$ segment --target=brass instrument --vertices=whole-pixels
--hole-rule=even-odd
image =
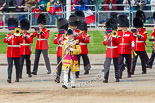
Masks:
[[[116,33],[118,32],[113,30],[111,34],[112,37],[116,37],[118,34]]]
[[[12,35],[11,36],[7,35],[8,42],[11,38],[13,38],[15,34],[15,36],[21,36],[22,32],[20,28],[15,28],[13,32],[14,35]]]
[[[21,36],[22,32],[20,28],[15,28],[15,30],[13,32],[14,35],[17,36]]]
[[[118,31],[113,30],[111,34],[111,36],[115,38],[119,38],[120,37],[117,32]]]

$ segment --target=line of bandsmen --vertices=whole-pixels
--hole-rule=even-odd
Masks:
[[[32,74],[37,76],[38,66],[38,65],[41,53],[42,53],[44,58],[46,67],[48,71],[47,74],[51,74],[51,70],[50,63],[48,56],[48,48],[49,48],[48,44],[49,32],[51,32],[44,27],[46,23],[46,18],[44,14],[39,14],[37,22],[38,22],[39,26],[38,28],[35,28],[35,32],[32,34],[28,33],[29,27],[30,29],[30,24],[29,20],[25,19],[21,20],[20,23],[20,28],[18,28],[18,23],[17,19],[13,18],[9,18],[8,23],[8,28],[10,31],[10,33],[6,35],[3,41],[3,42],[8,44],[7,52],[8,70],[8,77],[7,82],[11,84],[12,74],[13,62],[14,60],[16,71],[16,78],[15,82],[19,82],[19,79],[23,78],[22,77],[22,72],[23,68],[24,60],[26,60],[26,65],[28,77],[32,77]],[[72,88],[75,88],[75,77],[79,79],[79,71],[80,57],[82,57],[84,63],[84,67],[85,71],[84,74],[89,74],[89,71],[91,67],[90,64],[88,56],[87,57],[88,52],[87,43],[89,43],[89,37],[90,37],[87,33],[87,24],[84,19],[84,13],[80,10],[75,12],[75,14],[70,15],[69,20],[64,19],[66,18],[61,18],[59,19],[57,25],[59,34],[55,35],[55,37],[53,43],[58,45],[57,48],[57,65],[58,63],[56,70],[57,75],[56,76],[55,82],[60,83],[61,70],[62,71],[63,69],[64,73],[63,85],[62,87],[67,89],[68,85],[68,80],[72,80],[71,81]],[[35,55],[33,71],[31,73],[31,62],[30,58],[31,52],[31,43],[33,43],[33,38],[37,36],[37,41],[35,49]]]
[[[153,49],[151,57],[149,60],[145,49],[147,37],[147,33],[146,30],[143,26],[143,25],[145,22],[145,15],[143,11],[139,10],[136,12],[136,16],[133,21],[133,22],[135,29],[131,29],[131,33],[129,30],[128,32],[129,25],[129,21],[126,15],[119,15],[116,13],[111,13],[111,18],[106,22],[104,31],[105,29],[106,35],[103,44],[107,46],[106,53],[106,59],[104,65],[104,83],[108,83],[109,71],[112,58],[115,70],[115,74],[116,82],[119,82],[120,79],[122,79],[123,72],[125,68],[126,65],[127,69],[127,77],[131,79],[131,75],[134,75],[135,71],[136,64],[138,56],[140,57],[142,68],[142,74],[146,74],[147,72],[146,68],[152,68],[153,60],[154,62],[154,58],[155,54]],[[155,32],[155,28],[151,35],[152,39],[149,40],[154,42]],[[125,61],[124,62],[124,57],[127,60]],[[154,20],[155,18],[155,12],[154,14]],[[152,48],[154,49],[153,45]]]
[[[135,67],[138,55],[139,55],[142,63],[142,74],[146,74],[146,62],[147,55],[145,49],[147,37],[147,33],[143,25],[145,21],[145,16],[144,12],[139,10],[136,14],[136,16],[133,21],[134,25],[136,29],[132,29],[132,32],[126,30],[129,28],[129,21],[126,15],[118,15],[115,13],[111,13],[111,18],[108,19],[105,24],[105,36],[103,44],[107,46],[106,53],[106,59],[104,65],[104,79],[105,77],[104,83],[108,83],[109,71],[112,58],[113,59],[115,71],[115,77],[117,83],[122,77],[122,75],[125,65],[127,65],[127,72],[129,79],[133,73],[134,76]],[[37,75],[39,61],[41,53],[42,53],[45,61],[46,67],[48,71],[47,74],[51,74],[51,70],[50,63],[48,56],[48,44],[49,32],[44,26],[46,23],[46,18],[44,14],[39,14],[37,22],[38,22],[39,26],[38,28],[35,28],[35,32],[32,34],[28,33],[30,26],[30,22],[26,19],[20,20],[20,30],[18,27],[18,23],[17,19],[13,18],[9,18],[8,22],[8,26],[10,33],[6,35],[3,41],[4,43],[8,43],[7,55],[8,67],[8,78],[7,83],[11,83],[12,70],[13,66],[13,62],[14,60],[16,71],[16,81],[14,82],[19,82],[19,78],[22,78],[22,74],[24,59],[26,59],[26,65],[28,77],[32,77],[32,74]],[[69,20],[67,20],[64,18],[59,19],[57,25],[59,33],[55,36],[53,43],[58,45],[57,48],[57,62],[56,75],[55,82],[60,83],[61,70],[64,73],[63,78],[63,83],[62,87],[66,89],[68,88],[68,82],[70,79],[72,88],[75,88],[75,78],[79,78],[79,71],[80,57],[82,57],[84,63],[84,67],[85,73],[83,74],[88,74],[91,67],[88,56],[87,57],[88,51],[87,44],[91,41],[89,40],[90,36],[87,33],[87,25],[85,21],[85,17],[83,11],[77,10],[74,14],[70,15]],[[31,43],[33,43],[33,38],[37,36],[37,41],[35,49],[35,57],[33,70],[31,73],[31,62],[30,58],[31,52]],[[154,52],[152,53],[152,59],[148,60],[148,67],[152,67]],[[151,34],[154,41],[155,32]],[[124,57],[127,60],[124,64]]]

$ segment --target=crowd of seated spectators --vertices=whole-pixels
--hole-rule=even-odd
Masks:
[[[6,13],[11,12],[13,11],[17,13],[18,12],[27,12],[29,7],[29,11],[33,13],[34,13],[33,17],[32,17],[34,20],[33,24],[35,25],[37,24],[36,20],[40,12],[48,12],[49,18],[49,24],[51,25],[55,25],[55,19],[58,19],[62,17],[62,11],[65,10],[66,0],[0,0],[0,12],[2,13]],[[104,11],[113,10],[127,10],[131,9],[136,10],[140,9],[145,10],[149,10],[152,8],[148,6],[145,5],[147,4],[151,4],[151,0],[71,0],[71,6],[72,4],[71,11],[76,10],[75,6],[73,5],[96,5],[98,11],[99,10],[106,10]],[[8,15],[2,15],[1,13],[0,18],[0,26],[7,22]],[[29,16],[25,15],[16,15],[17,18],[18,16],[18,20],[20,20]],[[130,6],[125,6],[111,5],[114,4],[127,4]],[[14,9],[10,8],[8,10],[8,7],[15,7]],[[92,8],[91,6],[90,9],[94,10],[93,6]],[[105,3],[106,5],[106,6],[104,5]],[[105,6],[102,6],[103,5]],[[49,7],[50,6],[52,7]]]

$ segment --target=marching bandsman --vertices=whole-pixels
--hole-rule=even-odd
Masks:
[[[62,67],[62,61],[61,63],[62,57],[62,44],[65,39],[66,41],[67,36],[66,33],[67,35],[68,25],[68,21],[64,18],[60,18],[57,23],[57,25],[59,33],[56,35],[55,34],[55,38],[53,42],[53,43],[58,45],[57,50],[57,67],[58,65],[56,72],[57,70],[57,75],[55,81],[55,82],[60,83],[60,79]]]
[[[146,19],[145,13],[141,10],[137,10],[136,15],[136,17],[138,17],[142,18],[143,23],[145,23]],[[146,64],[148,62],[149,58],[145,50],[145,56]],[[143,26],[141,29],[141,31],[146,32],[146,28]]]
[[[153,48],[151,56],[147,63],[147,68],[152,68],[153,63],[155,56],[155,52]],[[155,43],[155,26],[154,29],[152,33],[151,34],[151,38],[154,39],[153,44]],[[154,11],[153,15],[154,21],[155,19],[155,13]]]
[[[80,31],[77,38],[78,39],[80,43],[81,51],[82,51],[80,55],[78,55],[78,59],[79,65],[80,67],[80,59],[81,55],[84,63],[84,70],[85,70],[84,74],[89,74],[89,71],[91,67],[89,59],[87,53],[88,55],[88,50],[87,45],[89,42],[89,35],[87,33],[87,23],[85,21],[85,16],[83,11],[79,10],[78,9],[75,13],[76,16],[78,20],[78,24],[77,29],[80,30]],[[76,73],[76,77],[79,77],[79,74],[81,73],[77,72]]]
[[[90,37],[87,33],[87,23],[84,21],[80,23],[80,26],[79,24],[77,28],[81,31],[78,37],[81,49],[81,53],[82,54],[78,55],[78,61],[80,66],[80,57],[82,56],[83,61],[84,65],[84,70],[85,70],[84,74],[89,74],[89,71],[91,67],[89,59],[87,53],[88,55],[88,50],[87,45],[90,41],[89,37]]]
[[[155,50],[154,52],[155,48],[151,48],[153,49],[152,52],[151,56],[147,63],[147,68],[152,68],[153,63],[155,56]],[[151,32],[151,37],[154,41],[153,42],[154,45],[155,41],[155,27],[152,33]]]
[[[33,36],[29,33],[26,31],[29,30],[30,26],[30,24],[29,20],[25,19],[22,19],[20,22],[20,26],[22,31],[22,35],[19,37],[21,37],[20,40],[21,40],[20,44],[21,42],[20,47],[20,52],[21,56],[20,61],[20,69],[19,78],[22,78],[22,73],[23,69],[24,59],[26,59],[26,65],[28,77],[32,77],[31,72],[31,62],[30,58],[31,52],[31,43],[33,43]]]
[[[39,25],[39,31],[34,32],[33,35],[34,37],[37,36],[37,41],[35,49],[35,55],[34,66],[32,74],[35,75],[37,75],[38,67],[39,60],[40,58],[40,54],[42,53],[44,58],[46,67],[48,71],[47,74],[51,74],[51,70],[48,54],[48,47],[49,49],[48,44],[49,32],[51,32],[44,27],[44,26],[46,23],[46,18],[44,14],[39,14],[37,21]]]
[[[3,42],[8,44],[7,53],[8,69],[8,78],[7,82],[10,83],[11,83],[12,76],[13,62],[14,60],[16,72],[16,78],[15,82],[19,82],[19,71],[20,67],[19,69],[20,65],[19,63],[20,61],[20,55],[21,57],[20,52],[20,40],[19,35],[15,35],[15,33],[14,29],[18,27],[18,23],[17,19],[13,18],[9,18],[8,21],[8,27],[11,32],[12,33],[7,34],[4,39]]]
[[[75,88],[75,72],[79,71],[78,61],[77,56],[78,55],[81,53],[81,49],[79,43],[78,45],[77,40],[74,40],[74,37],[73,32],[70,28],[67,32],[67,35],[68,39],[64,41],[62,49],[63,64],[62,69],[64,73],[63,82],[63,83],[62,87],[66,89],[68,88],[68,76],[69,70],[71,74],[70,76],[71,80],[71,84],[72,88]]]
[[[111,61],[113,59],[114,66],[115,70],[115,74],[116,82],[119,82],[119,67],[118,62],[119,64],[118,59],[119,55],[118,52],[119,38],[117,36],[117,32],[114,30],[117,30],[117,24],[115,20],[111,18],[106,22],[106,34],[108,35],[106,35],[103,43],[106,47],[107,45],[106,54],[106,59],[104,63],[104,79],[106,79],[102,82],[107,83],[108,83],[109,73]],[[111,33],[110,31],[111,29]],[[112,32],[113,30],[113,34]]]
[[[78,18],[75,14],[71,14],[73,15],[70,15],[69,20],[69,25],[70,27],[73,31],[74,39],[76,40],[77,39],[78,41],[78,35],[79,37],[80,30],[77,29],[77,25],[78,26],[80,22],[80,18],[79,20]],[[79,72],[76,72],[76,78],[79,78]]]
[[[119,53],[119,65],[120,79],[122,78],[122,74],[124,67],[124,58],[126,59],[127,69],[128,78],[132,77],[131,76],[131,57],[132,45],[134,48],[134,38],[132,33],[127,30],[129,26],[129,20],[128,20],[126,15],[119,15],[118,18],[118,25],[121,29],[118,33],[118,34],[120,37],[120,43],[118,47]]]
[[[138,56],[140,56],[142,67],[142,74],[146,74],[146,67],[145,52],[145,47],[146,43],[145,42],[147,39],[147,33],[142,30],[143,26],[143,19],[139,17],[135,17],[133,21],[133,23],[136,29],[136,33],[133,34],[135,39],[135,44],[134,51],[136,52],[137,56],[136,55],[132,61],[132,73],[134,76],[135,68]]]
[[[79,26],[80,21],[75,14],[71,14],[73,15],[70,15],[69,20],[69,25],[72,30],[73,30],[74,38],[77,39],[79,38],[77,38],[80,32],[81,31],[77,29],[78,24]]]

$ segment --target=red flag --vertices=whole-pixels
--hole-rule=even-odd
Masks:
[[[95,16],[91,10],[89,8],[88,10],[84,11],[86,10],[83,11],[85,15],[85,20],[87,24],[88,24],[92,23],[96,21]]]

